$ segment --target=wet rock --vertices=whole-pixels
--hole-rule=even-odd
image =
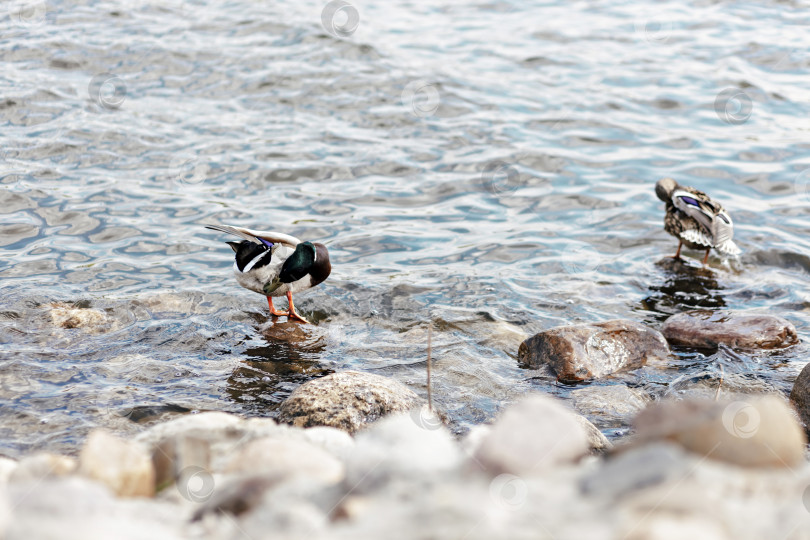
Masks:
[[[157,491],[175,481],[183,475],[183,471],[187,471],[191,466],[207,471],[210,467],[210,446],[207,440],[197,437],[186,435],[181,435],[164,440],[158,444],[152,454],[152,460],[155,473],[155,482]]]
[[[138,496],[151,497],[155,490],[155,474],[151,457],[144,447],[138,444],[118,438],[102,430],[94,430],[88,437],[80,453],[79,460],[79,474],[104,484],[119,496]]]
[[[805,440],[803,432],[784,401],[777,396],[754,396],[744,401],[685,400],[681,401],[666,400],[654,403],[637,416],[634,423],[637,433],[631,445],[642,444],[652,441],[672,441],[692,452],[717,460],[748,467],[794,467],[803,462]]]
[[[588,445],[592,453],[601,453],[605,452],[613,447],[613,445],[598,428],[585,417],[581,415],[575,414],[574,417],[585,431],[587,438]]]
[[[350,487],[354,487],[359,492],[377,487],[394,478],[425,479],[436,479],[460,466],[461,462],[461,453],[457,444],[446,428],[439,423],[427,429],[418,423],[411,414],[394,414],[374,424],[367,429],[357,434],[355,449],[348,461],[346,483]]]
[[[15,483],[22,482],[39,482],[48,478],[68,475],[73,473],[77,468],[77,464],[76,460],[70,457],[46,453],[42,453],[22,459],[9,475],[9,482]]]
[[[798,413],[801,420],[805,425],[805,429],[810,433],[810,362],[802,370],[796,380],[790,394],[790,402]]]
[[[693,310],[671,316],[665,321],[662,332],[672,346],[712,349],[716,349],[721,343],[732,348],[755,349],[770,349],[787,347],[798,342],[798,337],[794,325],[780,317],[764,314],[738,313],[727,311]]]
[[[354,433],[368,424],[390,413],[406,411],[422,404],[422,400],[412,391],[398,381],[378,375],[353,371],[344,371],[306,382],[294,391],[280,406],[279,421],[290,423],[298,427],[330,426]]]
[[[233,456],[230,463],[225,469],[226,473],[270,475],[279,478],[300,477],[326,484],[336,484],[344,478],[345,468],[343,464],[324,450],[307,441],[292,439],[279,439],[270,437],[252,441],[240,448]]]
[[[666,341],[660,333],[639,323],[626,320],[613,320],[600,323],[575,325],[559,327],[541,332],[521,343],[518,352],[519,361],[533,368],[547,363],[552,368],[561,381],[575,382],[604,376],[618,371],[635,369],[644,366],[651,358],[666,359],[669,353]]]
[[[481,443],[475,454],[475,459],[493,474],[507,473],[517,475],[531,475],[562,464],[571,463],[587,453],[589,449],[588,438],[585,430],[572,412],[552,398],[541,395],[531,395],[508,407],[492,426],[492,430]]]
[[[51,303],[46,306],[48,309],[48,315],[53,325],[61,328],[70,329],[78,328],[91,333],[101,333],[110,330],[114,321],[108,317],[104,311],[98,309],[86,307],[79,307],[66,303]]]
[[[662,394],[664,398],[680,399],[691,398],[715,399],[716,396],[722,399],[737,399],[742,394],[778,394],[778,388],[752,374],[721,373],[704,371],[697,373],[684,375],[670,382]]]
[[[628,422],[639,412],[644,409],[651,400],[648,394],[642,390],[630,388],[622,384],[606,386],[590,386],[572,391],[571,395],[575,409],[583,415],[600,419],[606,424],[615,424],[622,425]]]

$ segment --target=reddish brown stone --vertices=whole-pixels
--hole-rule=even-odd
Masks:
[[[561,381],[572,382],[601,377],[617,371],[634,369],[644,366],[650,357],[665,358],[670,354],[665,338],[659,332],[634,321],[622,320],[612,320],[600,323],[575,325],[559,327],[541,332],[526,340],[520,345],[518,353],[519,361],[531,367],[537,367],[543,364],[549,364]]]
[[[664,324],[662,332],[671,345],[676,346],[709,349],[716,349],[721,343],[731,348],[762,349],[784,348],[798,342],[797,332],[791,323],[780,317],[764,314],[735,313],[727,311],[693,310],[671,316]]]

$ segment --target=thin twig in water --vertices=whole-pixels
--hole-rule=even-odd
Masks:
[[[723,383],[724,377],[724,370],[722,364],[719,364],[720,370],[720,379],[716,392],[715,397],[715,401],[718,401],[721,388]]]
[[[433,412],[432,400],[431,381],[431,364],[432,342],[432,324],[429,323],[428,327],[427,350],[427,393],[428,405],[429,411]]]

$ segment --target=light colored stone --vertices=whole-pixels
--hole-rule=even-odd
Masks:
[[[571,395],[575,409],[583,415],[599,419],[606,424],[622,425],[630,420],[640,411],[644,409],[651,400],[647,393],[642,390],[630,388],[622,384],[606,386],[589,386],[572,391]]]
[[[639,414],[634,423],[637,433],[632,444],[643,444],[649,441],[672,441],[695,453],[717,460],[749,467],[794,467],[804,462],[805,438],[801,428],[784,401],[777,396],[753,396],[745,401],[718,402],[707,400],[660,401],[653,404]]]
[[[17,468],[18,464],[16,461],[9,458],[4,457],[0,457],[0,486],[8,482],[11,474]]]
[[[32,482],[39,482],[47,478],[52,477],[63,476],[71,474],[77,469],[77,464],[76,460],[70,457],[46,453],[42,453],[22,459],[11,472],[9,478],[9,482],[15,483]]]
[[[810,362],[802,370],[794,383],[790,396],[790,402],[798,413],[801,420],[805,426],[805,430],[810,434]]]
[[[588,438],[585,430],[572,412],[552,398],[537,393],[524,398],[507,408],[494,424],[490,433],[479,446],[475,456],[477,461],[495,474],[506,473],[518,475],[529,475],[539,473],[549,468],[571,463],[587,453],[589,449]]]
[[[574,414],[574,417],[585,431],[587,436],[588,445],[592,453],[601,453],[607,451],[614,446],[597,427],[585,417],[578,414]]]
[[[164,440],[157,445],[152,454],[152,460],[155,471],[155,479],[156,489],[159,490],[178,479],[188,467],[196,467],[207,471],[210,467],[210,446],[207,440],[188,435],[181,435]]]
[[[79,459],[79,474],[102,483],[119,496],[138,496],[151,497],[155,491],[155,473],[150,455],[142,445],[121,439],[101,430],[94,430],[88,437],[81,451]]]
[[[624,496],[633,491],[639,490],[674,479],[678,480],[694,466],[685,450],[673,443],[665,442],[656,442],[631,449],[608,458],[601,467],[584,477],[581,482],[583,492],[587,495],[607,498],[613,500]]]
[[[124,499],[115,499],[106,486],[77,475],[53,478],[36,484],[10,485],[9,498],[14,510],[13,516],[4,540],[105,540],[109,539],[122,540],[177,540],[190,537],[181,533],[187,519],[186,513],[178,511],[177,507],[142,498]]]
[[[224,472],[274,476],[278,478],[303,477],[327,484],[336,484],[344,478],[345,468],[343,464],[320,447],[308,442],[289,438],[279,439],[270,437],[251,441],[237,451]]]
[[[636,369],[643,366],[651,359],[662,360],[668,357],[669,351],[666,341],[659,332],[634,321],[624,320],[613,320],[600,323],[572,325],[554,328],[539,333],[521,343],[518,352],[519,362],[532,367],[548,364],[560,380],[566,382],[575,382],[601,377],[619,371]]]
[[[47,305],[49,310],[48,314],[53,325],[62,328],[69,329],[78,328],[93,333],[99,333],[110,330],[113,322],[104,311],[93,308],[80,308],[67,303],[52,303]]]
[[[373,374],[351,371],[344,371],[306,382],[294,391],[282,404],[279,410],[279,421],[290,423],[298,427],[331,426],[353,433],[384,416],[393,412],[405,411],[421,405],[422,401],[415,393],[396,380]]]
[[[325,426],[316,426],[303,430],[303,435],[308,441],[325,450],[330,454],[340,459],[344,459],[348,457],[354,449],[355,445],[355,440],[347,433],[339,429]]]
[[[673,315],[665,321],[662,332],[672,346],[712,349],[716,349],[721,343],[732,348],[755,349],[765,349],[782,348],[798,343],[798,336],[794,326],[788,321],[780,317],[766,314],[741,313],[724,310],[693,310]]]
[[[374,424],[356,436],[356,448],[348,460],[346,485],[355,486],[358,492],[375,487],[388,481],[393,478],[427,478],[435,480],[443,475],[456,470],[461,465],[461,452],[456,442],[444,426],[438,425],[431,429],[425,429],[417,423],[412,415],[399,413],[386,418]]]

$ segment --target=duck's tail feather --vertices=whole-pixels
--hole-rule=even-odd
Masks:
[[[287,234],[273,231],[257,231],[245,228],[226,225],[214,224],[210,224],[205,226],[207,228],[233,235],[258,244],[262,244],[270,246],[274,244],[284,244],[295,248],[301,241],[297,238]]]

